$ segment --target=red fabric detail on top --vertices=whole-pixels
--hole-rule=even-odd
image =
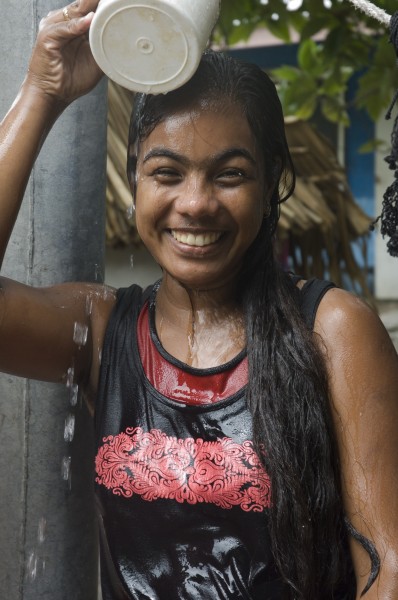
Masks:
[[[96,482],[110,490],[116,495],[130,498],[135,494],[147,501],[166,499],[189,504],[210,503],[224,509],[230,509],[236,505],[246,512],[260,512],[271,506],[270,480],[253,448],[253,444],[249,440],[240,445],[227,437],[211,442],[193,438],[181,439],[170,437],[157,428],[145,434],[142,428],[126,428],[125,433],[104,438],[95,460],[97,477]]]
[[[166,397],[190,405],[204,405],[214,403],[232,396],[246,385],[248,380],[248,365],[246,357],[234,367],[223,372],[209,375],[193,375],[167,361],[158,351],[150,336],[148,308],[148,303],[146,303],[140,313],[137,328],[137,337],[140,356],[146,376],[153,386]]]

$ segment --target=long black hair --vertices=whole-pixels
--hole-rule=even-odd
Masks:
[[[355,583],[348,547],[348,532],[356,532],[345,524],[341,498],[339,461],[331,415],[327,374],[321,351],[300,312],[297,289],[290,275],[284,272],[274,257],[273,240],[279,214],[280,203],[292,194],[295,181],[294,170],[285,135],[283,114],[275,86],[266,74],[255,65],[238,61],[225,54],[210,51],[205,53],[194,77],[181,88],[162,96],[136,95],[130,127],[128,165],[129,179],[134,181],[139,145],[161,121],[171,114],[190,107],[222,106],[227,102],[238,105],[247,119],[263,158],[263,168],[267,185],[273,187],[269,213],[262,223],[259,233],[246,254],[240,277],[241,302],[245,315],[249,369],[247,400],[253,419],[254,442],[271,480],[273,503],[269,517],[273,554],[280,574],[290,588],[290,598],[305,600],[350,599],[355,597]],[[372,571],[372,580],[377,574],[377,568]]]

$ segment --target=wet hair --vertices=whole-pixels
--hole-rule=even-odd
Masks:
[[[273,186],[269,215],[263,220],[259,233],[246,254],[240,277],[241,300],[245,317],[249,368],[247,402],[252,414],[255,446],[271,479],[272,507],[268,516],[273,555],[280,575],[288,585],[290,600],[355,599],[355,580],[348,548],[348,533],[365,546],[364,540],[344,518],[341,496],[339,462],[331,415],[327,373],[322,354],[311,330],[305,323],[299,307],[299,293],[292,277],[281,268],[274,256],[274,235],[279,215],[280,202],[288,198],[294,190],[294,171],[285,135],[283,114],[274,84],[259,67],[233,59],[224,53],[205,52],[195,76],[181,88],[162,96],[136,95],[130,127],[128,167],[129,177],[134,181],[139,146],[160,122],[178,111],[191,108],[222,107],[229,102],[239,107],[248,122],[262,156],[266,184]],[[369,544],[367,549],[372,557],[372,571],[367,590],[377,575],[377,555]]]

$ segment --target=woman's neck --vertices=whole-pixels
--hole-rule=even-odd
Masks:
[[[159,338],[163,346],[170,354],[189,365],[199,368],[207,368],[219,366],[233,359],[245,346],[245,332],[243,314],[236,297],[236,282],[215,289],[197,290],[188,289],[166,274],[163,279],[157,294],[156,305],[156,327]]]

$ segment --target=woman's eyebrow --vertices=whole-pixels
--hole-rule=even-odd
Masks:
[[[219,163],[235,157],[242,157],[249,161],[254,166],[258,165],[255,159],[252,155],[246,148],[240,147],[232,147],[234,148],[229,148],[218,153],[210,156],[206,159],[205,163]],[[152,149],[144,156],[143,163],[145,163],[153,158],[162,157],[169,158],[183,164],[187,164],[190,162],[188,158],[168,148],[162,147],[156,147]]]
[[[234,148],[230,148],[217,154],[212,156],[211,159],[215,162],[222,162],[231,158],[242,157],[248,160],[254,167],[258,164],[255,159],[252,155],[246,148],[240,147],[236,147]]]
[[[168,148],[162,147],[156,147],[152,149],[144,156],[143,163],[145,163],[151,159],[159,157],[169,158],[178,162],[184,163],[188,163],[187,158],[180,154],[173,151]]]

